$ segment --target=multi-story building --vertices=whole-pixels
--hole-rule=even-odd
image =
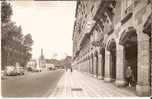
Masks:
[[[133,88],[134,86],[137,95],[142,96],[150,95],[150,42],[152,13],[151,8],[151,0],[93,0],[83,0],[81,1],[77,1],[76,14],[76,20],[74,25],[73,36],[73,63],[74,67],[76,67],[81,71],[87,72],[93,75],[99,79],[104,80],[107,82],[114,82],[119,87],[126,86],[126,78],[125,71],[129,65],[133,71],[134,83]]]

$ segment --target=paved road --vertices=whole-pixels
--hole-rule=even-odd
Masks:
[[[33,73],[27,74],[23,76],[19,76],[9,77],[8,79],[2,80],[2,96],[5,97],[38,97],[47,96],[45,97],[49,96],[49,93],[50,95],[55,87],[56,87],[57,83],[63,74],[65,72],[62,70],[58,70],[54,71],[49,71],[45,72]]]

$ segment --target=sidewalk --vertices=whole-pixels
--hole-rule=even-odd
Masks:
[[[79,72],[80,71],[73,71],[72,74],[69,70],[69,72],[65,72],[64,74],[58,83],[57,87],[55,89],[51,95],[49,96],[54,97],[61,97],[65,96],[74,97],[84,96],[89,97],[99,97],[97,96],[106,97],[111,97],[115,96],[119,97],[126,96],[136,96],[135,93],[129,90],[126,89],[128,88],[119,88],[115,86],[115,85],[111,83],[107,83],[102,80],[97,80],[96,78],[92,77],[88,74]]]

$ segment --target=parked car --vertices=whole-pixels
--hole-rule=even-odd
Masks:
[[[54,67],[50,67],[47,69],[52,70],[56,70],[56,68]]]
[[[6,66],[5,69],[5,71],[4,71],[7,76],[16,76],[17,74],[16,70],[14,66]]]
[[[41,72],[41,69],[39,68],[36,69],[40,72]]]
[[[5,74],[4,70],[1,70],[1,76],[5,76]]]
[[[41,72],[41,69],[34,68],[33,67],[32,72]]]
[[[27,67],[27,71],[34,72],[41,72],[41,70],[42,69],[38,68]]]
[[[24,75],[24,68],[20,66],[19,66],[15,68],[18,75]]]
[[[1,78],[2,80],[7,78],[6,77],[4,70],[1,70]]]
[[[31,67],[27,67],[27,71],[32,71],[32,68]]]

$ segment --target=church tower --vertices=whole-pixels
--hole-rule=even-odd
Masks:
[[[43,49],[41,49],[41,54],[39,60],[39,66],[42,70],[46,68],[46,63],[43,53]]]
[[[43,60],[44,59],[43,50],[42,48],[41,50],[41,54],[40,59]]]

